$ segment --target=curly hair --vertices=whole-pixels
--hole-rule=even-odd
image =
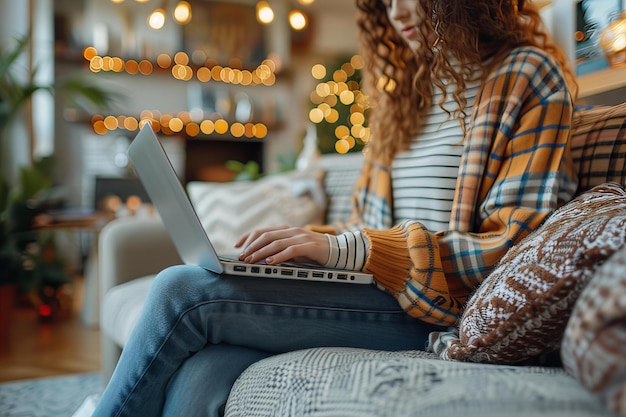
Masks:
[[[466,101],[464,94],[467,82],[474,81],[483,82],[492,68],[517,46],[536,46],[550,53],[563,70],[565,78],[574,95],[577,88],[574,75],[563,52],[545,31],[538,11],[524,0],[417,0],[422,9],[422,22],[417,25],[421,44],[430,46],[418,51],[412,51],[394,29],[387,16],[387,8],[381,0],[357,0],[357,25],[361,54],[367,64],[363,72],[364,89],[368,92],[372,109],[369,116],[371,138],[367,146],[368,151],[383,161],[389,162],[397,152],[406,150],[420,126],[421,115],[431,107],[435,87],[444,94],[439,104],[449,117],[457,119],[464,129]],[[452,95],[458,106],[452,112],[441,105],[446,99],[446,85],[452,86]]]

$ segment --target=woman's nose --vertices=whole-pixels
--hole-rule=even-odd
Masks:
[[[391,3],[391,8],[389,14],[390,18],[394,20],[401,20],[405,18],[409,15],[408,10],[407,4],[408,2],[404,0],[393,0]]]

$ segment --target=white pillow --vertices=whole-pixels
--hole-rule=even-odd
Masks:
[[[322,185],[323,170],[301,172],[297,171],[267,176],[255,181],[237,181],[225,183],[203,182],[195,181],[187,183],[187,191],[194,207],[217,252],[224,253],[233,252],[233,246],[239,237],[246,233],[259,228],[278,225],[301,226],[308,224],[322,223],[324,219],[325,201]]]

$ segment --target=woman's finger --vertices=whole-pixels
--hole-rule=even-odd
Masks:
[[[271,229],[264,229],[256,231],[251,234],[243,245],[240,259],[244,259],[257,252],[265,248],[278,240],[289,238],[299,233],[298,228],[273,228]],[[267,249],[263,252],[269,255],[269,254]]]
[[[264,233],[276,230],[286,229],[289,227],[285,225],[278,225],[280,226],[266,227],[268,228],[258,229],[253,231],[245,234],[241,236],[235,244],[236,249],[241,247],[244,250],[252,242],[259,238],[258,237]]]
[[[270,263],[280,263],[289,261],[296,262],[315,262],[321,264],[326,262],[328,255],[328,241],[326,235],[298,228],[283,229],[268,231],[262,234],[249,245],[246,248],[242,253],[242,260],[252,263],[263,261]]]

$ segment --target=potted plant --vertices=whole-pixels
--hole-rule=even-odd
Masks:
[[[2,319],[9,313],[2,308],[11,308],[12,296],[16,289],[31,291],[44,276],[58,276],[58,265],[51,264],[44,251],[32,249],[29,244],[37,240],[37,235],[34,231],[32,221],[42,208],[43,195],[52,187],[53,157],[47,157],[34,161],[28,166],[21,166],[17,181],[12,184],[5,176],[5,169],[2,165],[6,155],[0,155],[0,340],[4,339]],[[35,72],[31,71],[23,82],[14,77],[17,71],[25,71],[18,64],[20,56],[24,53],[28,45],[28,38],[17,39],[13,47],[6,50],[0,49],[0,148],[4,153],[6,141],[14,139],[9,137],[11,123],[24,123],[22,110],[36,91],[46,90],[52,93],[61,93],[74,105],[90,105],[102,108],[108,107],[114,99],[114,95],[80,77],[73,77],[58,81],[53,85],[40,85],[35,82]]]

